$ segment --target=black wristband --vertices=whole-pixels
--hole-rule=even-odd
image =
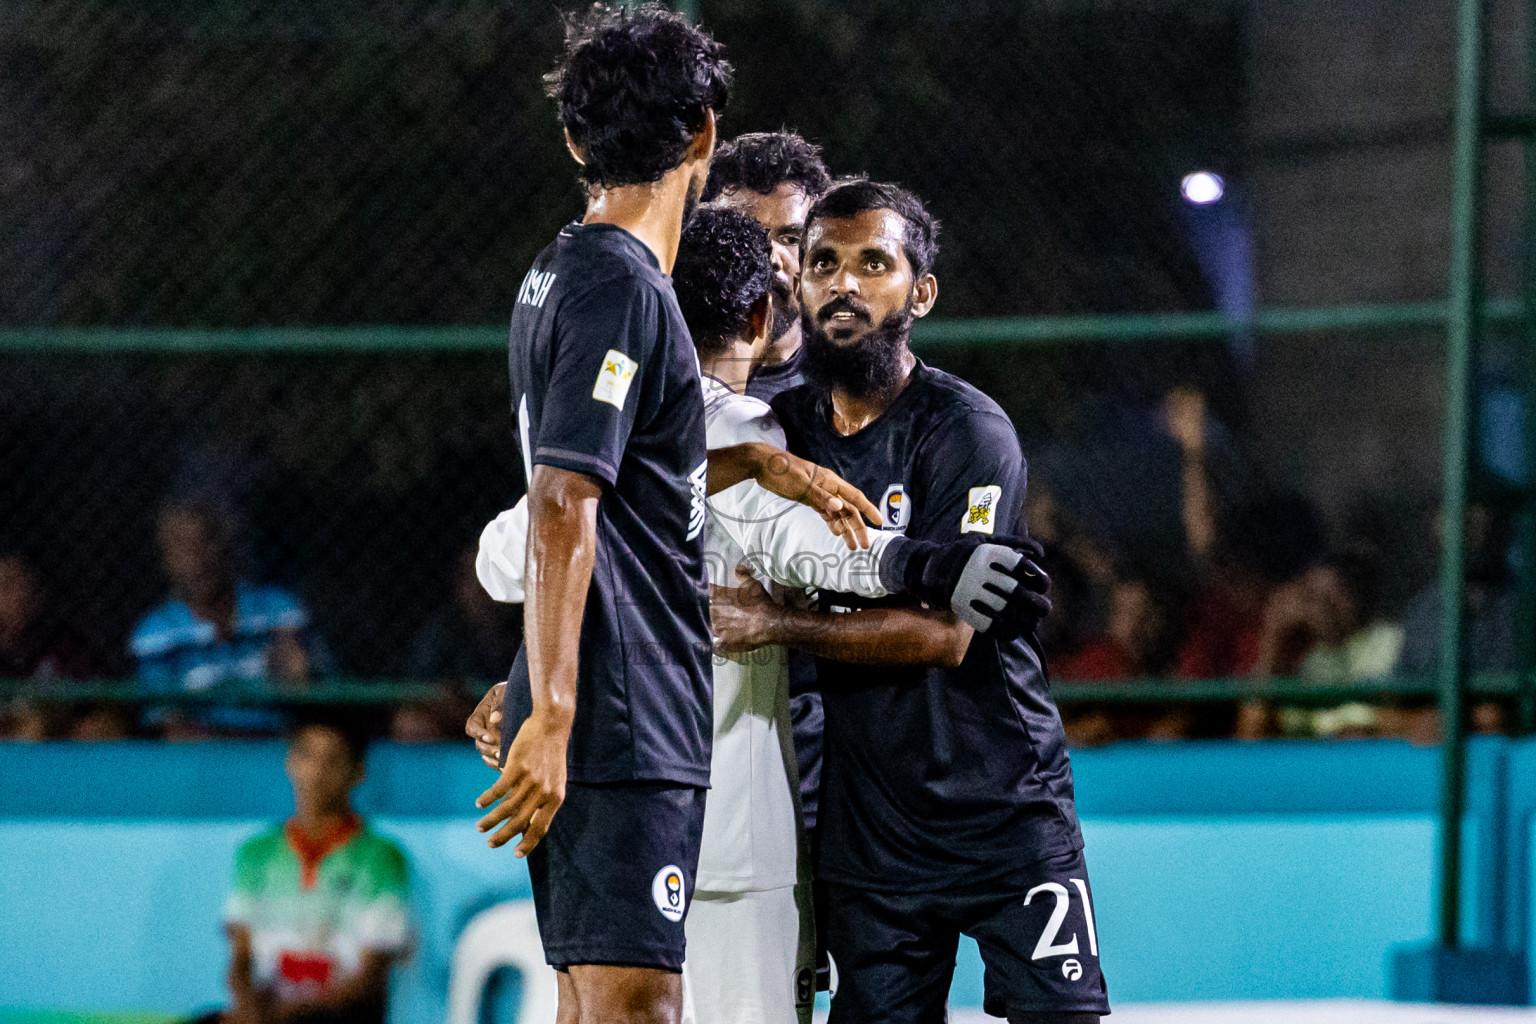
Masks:
[[[912,593],[909,573],[909,569],[915,569],[919,581],[921,577],[922,564],[936,545],[910,539],[904,536],[895,536],[883,549],[878,567],[879,578],[882,586],[891,594]],[[915,558],[920,562],[916,566],[912,564]]]

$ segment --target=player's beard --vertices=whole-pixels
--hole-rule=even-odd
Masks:
[[[772,289],[773,319],[770,338],[775,342],[781,338],[793,327],[800,322],[801,312],[792,284],[781,286],[776,279]]]
[[[911,296],[900,310],[892,313],[855,343],[840,345],[834,342],[809,309],[802,310],[802,371],[810,383],[824,390],[835,388],[860,399],[874,399],[894,392],[903,380],[903,354],[913,320]],[[828,314],[849,306],[841,300],[834,300],[820,309],[819,314]]]

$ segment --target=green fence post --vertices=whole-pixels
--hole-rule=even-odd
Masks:
[[[1466,661],[1463,646],[1465,560],[1465,521],[1472,420],[1472,368],[1479,327],[1478,309],[1482,152],[1482,0],[1461,0],[1459,9],[1448,321],[1446,363],[1442,517],[1443,531],[1440,572],[1441,623],[1438,666],[1442,725],[1442,776],[1437,943],[1443,949],[1454,949],[1460,940],[1461,825],[1464,809],[1465,756],[1464,697]]]
[[[1522,260],[1520,285],[1522,309],[1521,337],[1523,442],[1521,564],[1518,576],[1517,607],[1518,666],[1521,674],[1519,702],[1519,735],[1529,736],[1536,731],[1536,127],[1527,115],[1520,137],[1523,161],[1524,193],[1522,207]],[[1536,0],[1527,4],[1526,46],[1528,103],[1536,101],[1536,20]]]

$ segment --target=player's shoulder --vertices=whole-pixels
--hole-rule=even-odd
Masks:
[[[144,614],[136,624],[131,634],[129,646],[135,657],[142,658],[157,655],[186,643],[197,630],[198,621],[186,604],[178,598],[171,597]]]
[[[283,823],[277,823],[242,843],[237,849],[236,862],[238,870],[245,871],[258,869],[275,857],[288,851],[288,843]]]
[[[1001,465],[1022,464],[1023,457],[1019,438],[1010,418],[994,400],[961,378],[940,370],[924,367],[919,385],[922,389],[912,413],[919,435],[918,447],[923,459],[936,466],[971,463],[976,460],[995,461]]]
[[[544,272],[556,275],[550,283],[558,293],[558,302],[610,297],[616,300],[665,294],[670,291],[669,279],[661,272],[649,250],[624,230],[613,225],[600,224],[586,225],[575,224],[566,226],[543,260]]]
[[[770,406],[780,422],[786,426],[793,424],[802,426],[813,421],[824,398],[824,391],[808,382],[804,382],[780,392],[771,399]]]
[[[707,445],[711,450],[745,443],[760,442],[783,448],[784,434],[771,407],[759,399],[735,392],[706,378],[703,383]]]
[[[369,875],[375,883],[390,886],[404,885],[409,873],[409,860],[402,847],[394,841],[374,831],[366,824],[353,839],[354,855],[359,868]]]
[[[998,403],[975,386],[954,374],[922,364],[917,371],[919,375],[918,386],[923,388],[925,404],[934,414],[949,415],[997,417],[1011,425],[1011,421]]]

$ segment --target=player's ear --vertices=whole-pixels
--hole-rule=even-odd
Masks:
[[[703,125],[694,135],[683,162],[707,161],[712,157],[716,144],[716,114],[712,108],[706,108]]]
[[[749,326],[751,345],[754,357],[760,353],[768,340],[772,322],[772,301],[770,292],[765,292],[751,307],[749,313]]]
[[[938,286],[936,278],[931,272],[922,276],[914,287],[912,303],[912,312],[915,317],[923,317],[933,308],[938,296]]]
[[[585,167],[587,163],[585,152],[583,147],[579,146],[572,137],[568,129],[564,129],[564,138],[567,150],[578,165]]]

